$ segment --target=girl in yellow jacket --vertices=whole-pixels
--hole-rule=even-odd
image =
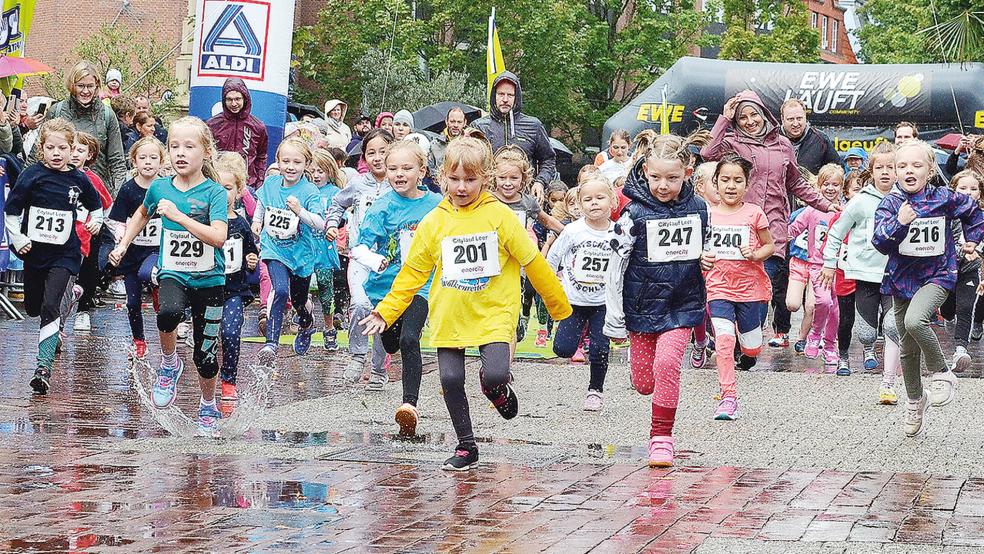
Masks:
[[[543,299],[552,318],[560,320],[570,316],[572,309],[558,280],[510,209],[486,190],[493,175],[492,154],[488,146],[477,139],[461,137],[448,144],[441,175],[446,196],[437,207],[422,219],[413,237],[409,253],[389,293],[362,322],[367,334],[378,333],[397,320],[433,272],[434,280],[430,293],[429,316],[432,346],[436,348],[444,397],[459,443],[453,456],[444,463],[443,470],[467,471],[477,464],[478,454],[464,388],[465,372],[465,348],[478,346],[483,364],[480,376],[482,391],[506,420],[518,414],[518,400],[510,384],[510,343],[514,336],[520,309],[520,268],[524,267],[528,278]]]

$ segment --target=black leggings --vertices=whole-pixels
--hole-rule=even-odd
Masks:
[[[40,329],[37,359],[38,366],[50,369],[53,365],[57,343],[59,338],[60,318],[60,307],[70,280],[74,274],[67,269],[59,267],[40,269],[32,268],[28,263],[24,266],[24,307],[29,317],[40,317]]]
[[[971,332],[972,314],[975,321],[980,321],[984,314],[979,313],[981,306],[974,307],[978,304],[977,287],[980,280],[978,270],[974,269],[960,271],[954,291],[950,291],[949,296],[940,309],[941,315],[948,320],[956,319],[955,323],[954,340],[956,346],[968,347]]]
[[[561,358],[570,358],[576,352],[586,326],[590,334],[589,352],[590,368],[590,379],[588,389],[599,392],[603,392],[605,378],[608,370],[610,346],[608,338],[603,332],[606,310],[604,305],[598,306],[582,306],[572,305],[573,311],[572,315],[559,323],[553,346],[554,353]]]
[[[185,318],[185,309],[190,306],[192,314],[194,349],[193,359],[200,376],[205,379],[212,379],[220,372],[217,357],[224,298],[224,287],[220,286],[198,289],[186,287],[173,278],[165,278],[160,281],[159,297],[160,309],[157,315],[157,324],[160,331],[167,333],[174,332],[177,327]]]
[[[83,289],[83,293],[79,301],[78,311],[82,312],[88,312],[96,306],[94,302],[97,289],[102,285],[103,278],[98,263],[102,237],[101,233],[97,233],[90,238],[90,251],[89,255],[83,259],[78,277],[77,282]]]
[[[880,318],[882,330],[886,338],[897,344],[899,339],[895,318],[893,314],[893,305],[892,296],[880,294],[880,283],[856,280],[855,300],[857,312],[860,317],[857,327],[857,335],[859,340],[866,349],[872,348],[877,338]]]
[[[786,298],[789,274],[789,257],[787,251],[787,256],[780,262],[775,278],[771,279],[773,294],[771,302],[773,309],[773,329],[775,333],[789,334],[791,327],[791,314],[786,305]]]
[[[438,348],[438,362],[444,398],[460,446],[475,447],[475,442],[467,397],[464,390],[465,376],[465,350],[457,348]],[[509,382],[510,343],[498,342],[480,346],[481,364],[480,379],[483,392],[488,391],[494,394]]]
[[[427,300],[415,294],[411,303],[399,318],[387,329],[380,336],[384,349],[388,354],[401,353],[403,369],[402,381],[403,389],[403,402],[416,406],[419,395],[422,372],[422,360],[420,342],[422,331],[428,315],[428,305]]]
[[[855,322],[855,293],[853,292],[844,296],[838,296],[839,312],[838,341],[838,346],[840,357],[846,361],[852,340],[853,330]]]

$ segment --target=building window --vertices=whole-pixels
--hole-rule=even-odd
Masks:
[[[811,24],[812,28],[817,28],[818,26],[818,14],[815,12],[811,12]]]
[[[827,15],[822,18],[821,35],[821,48],[825,50],[828,49],[829,44],[828,37],[828,25],[829,19]]]
[[[837,53],[838,49],[838,44],[839,22],[833,19],[832,24],[830,42],[832,52]]]

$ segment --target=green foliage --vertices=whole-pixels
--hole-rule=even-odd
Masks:
[[[420,106],[460,93],[485,109],[487,19],[494,4],[506,68],[518,74],[523,83],[524,111],[539,118],[550,128],[562,131],[568,140],[580,141],[586,131],[599,128],[603,121],[696,44],[708,44],[716,38],[700,36],[710,17],[693,9],[692,0],[642,3],[617,0],[508,0],[505,4],[495,0],[418,0],[415,19],[407,2],[390,0],[328,0],[316,26],[295,30],[294,46],[295,66],[303,80],[297,98],[317,104],[328,98],[342,98],[375,114],[383,104],[387,108]],[[387,82],[385,104],[382,99],[382,82]]]
[[[920,63],[984,61],[984,12],[979,0],[908,0],[902,3],[895,0],[868,0],[858,12],[868,21],[856,32],[861,45],[860,58],[869,63]]]
[[[808,11],[804,2],[800,0],[723,0],[724,18],[728,28],[722,36],[720,58],[747,61],[816,63],[820,61],[819,45],[820,39],[818,31],[811,26]]]

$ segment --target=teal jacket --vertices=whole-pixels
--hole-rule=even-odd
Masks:
[[[874,185],[869,184],[850,200],[837,220],[828,231],[827,242],[823,252],[824,268],[839,268],[843,270],[846,278],[881,284],[889,257],[877,251],[870,241],[874,230],[874,214],[884,196]],[[850,233],[846,259],[842,263],[838,256],[845,236]]]

